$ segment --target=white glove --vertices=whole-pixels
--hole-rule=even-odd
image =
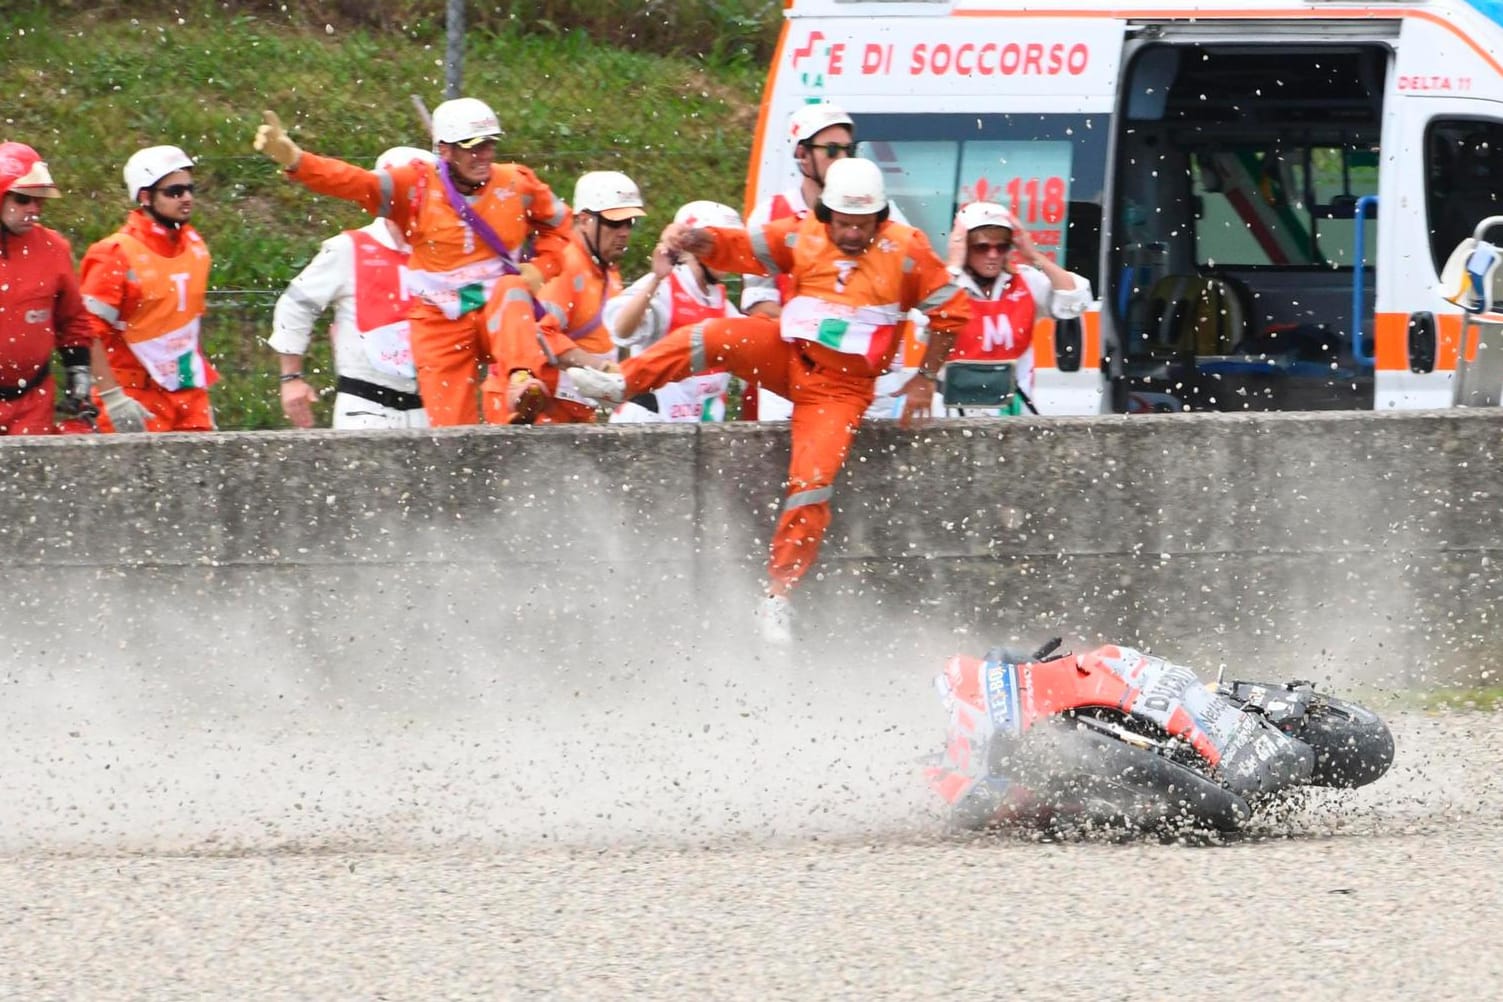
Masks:
[[[268,109],[263,113],[263,124],[258,127],[253,142],[254,149],[277,161],[285,170],[293,170],[297,165],[303,152],[290,138],[285,131],[277,115]]]
[[[122,387],[117,386],[101,391],[101,398],[108,416],[116,431],[127,433],[144,432],[151,412],[139,402],[126,394]]]

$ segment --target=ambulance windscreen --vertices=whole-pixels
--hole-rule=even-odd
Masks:
[[[957,207],[973,201],[995,201],[1009,208],[1026,228],[1038,249],[1057,262],[1096,283],[1107,131],[1105,116],[1032,114],[946,115],[862,114],[860,154],[882,165],[891,200],[908,223],[924,231],[936,248],[945,247]]]

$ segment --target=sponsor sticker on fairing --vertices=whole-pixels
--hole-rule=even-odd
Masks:
[[[1016,734],[1021,730],[1021,719],[1016,666],[1004,663],[987,662],[984,669],[983,688],[989,719],[997,733]]]
[[[1238,732],[1243,716],[1229,701],[1203,684],[1193,669],[1127,648],[1121,648],[1119,657],[1102,659],[1103,663],[1119,677],[1141,688],[1140,696],[1130,707],[1132,714],[1154,722],[1172,734],[1180,734],[1183,728],[1176,725],[1178,711],[1188,715],[1188,723],[1203,734],[1214,748],[1225,754]]]

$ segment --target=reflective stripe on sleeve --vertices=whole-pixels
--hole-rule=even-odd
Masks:
[[[389,172],[383,169],[374,172],[378,180],[380,200],[376,215],[381,218],[389,217],[393,202],[394,182]]]
[[[942,305],[954,296],[960,289],[952,282],[948,282],[915,305],[922,312],[926,312]]]
[[[787,512],[801,507],[828,502],[833,495],[833,486],[829,486],[800,492],[789,495],[785,502],[783,510]]]
[[[531,292],[527,288],[507,287],[501,296],[502,308],[494,311],[488,319],[486,325],[488,331],[493,334],[499,332],[506,305],[515,302],[526,302],[530,304],[532,300]],[[545,308],[550,304],[544,304]]]
[[[705,345],[705,324],[701,322],[696,324],[691,328],[689,336],[690,366],[692,373],[700,373],[708,369],[707,356]]]
[[[117,308],[93,296],[85,295],[83,299],[84,305],[88,312],[103,321],[117,328],[123,327],[119,319],[119,312]]]
[[[754,256],[767,270],[770,275],[781,274],[781,270],[772,257],[765,233],[761,229],[749,232],[751,248]]]

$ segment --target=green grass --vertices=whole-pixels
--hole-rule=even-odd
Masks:
[[[1503,709],[1503,686],[1488,686],[1452,688],[1423,694],[1423,708],[1432,711],[1447,711],[1464,710],[1498,712]]]
[[[0,91],[6,94],[6,136],[38,147],[66,195],[48,206],[46,222],[72,239],[76,255],[117,228],[129,206],[119,174],[126,158],[141,146],[177,144],[199,161],[196,224],[215,257],[205,344],[224,378],[213,392],[220,426],[227,429],[282,427],[273,354],[263,345],[275,296],[312,256],[322,238],[366,221],[357,208],[286,183],[273,163],[250,151],[262,108],[275,108],[303,147],[368,164],[389,145],[427,145],[408,95],[418,93],[432,107],[442,99],[444,80],[442,24],[408,22],[391,30],[323,26],[304,11],[280,16],[224,13],[225,4],[184,5],[181,19],[134,8],[93,12],[87,4],[34,4],[0,16]],[[624,169],[642,186],[651,215],[622,269],[628,280],[644,271],[652,234],[684,200],[706,197],[740,205],[762,74],[760,65],[727,54],[745,49],[744,26],[730,25],[710,55],[650,55],[550,21],[551,29],[468,33],[463,91],[496,107],[506,133],[502,154],[532,167],[566,199],[578,174],[591,169]],[[323,347],[310,358],[310,369],[327,374],[328,352]],[[532,26],[545,4],[530,4]],[[677,9],[706,10],[714,5],[686,4]]]

